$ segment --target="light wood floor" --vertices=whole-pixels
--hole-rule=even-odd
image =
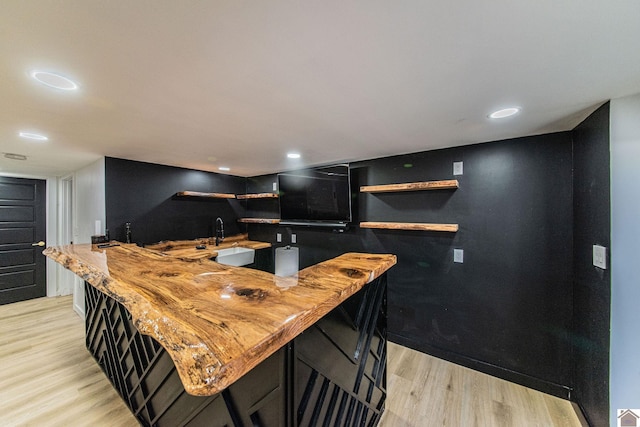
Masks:
[[[397,345],[388,343],[388,393],[385,412],[381,423],[382,427],[405,427],[466,426],[489,427],[498,426],[511,427],[538,426],[542,427],[581,426],[570,402],[503,380]]]
[[[137,426],[138,424],[84,346],[84,323],[72,310],[72,298],[70,297],[45,298],[0,306],[0,426]],[[523,387],[393,344],[389,344],[389,362],[387,407],[381,423],[382,427],[476,426],[480,427],[503,426],[581,426],[569,402]]]

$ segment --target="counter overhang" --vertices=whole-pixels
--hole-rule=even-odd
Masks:
[[[302,270],[292,277],[278,277],[270,273],[239,267],[226,266],[207,259],[190,259],[172,257],[158,252],[127,244],[101,249],[92,244],[49,247],[44,253],[102,292],[121,303],[130,313],[138,331],[154,338],[165,348],[175,364],[185,389],[190,394],[200,396],[213,395],[223,390],[363,287],[384,273],[396,263],[396,255],[380,254],[348,253]]]

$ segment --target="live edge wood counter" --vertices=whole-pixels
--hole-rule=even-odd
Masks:
[[[381,275],[396,263],[395,255],[348,253],[300,271],[296,277],[281,278],[265,272],[238,267],[225,266],[206,259],[187,260],[168,256],[133,245],[121,245],[103,249],[87,244],[46,248],[44,254],[75,273],[94,287],[123,305],[130,313],[135,326],[141,333],[151,336],[161,344],[174,362],[186,392],[198,396],[209,396],[221,392],[352,295]]]
[[[270,243],[249,240],[247,233],[227,237],[217,245],[215,245],[215,238],[203,238],[194,240],[168,241],[161,242],[149,245],[145,245],[145,248],[160,252],[165,255],[178,258],[182,258],[187,260],[215,258],[218,254],[218,250],[235,247],[241,247],[258,250],[272,247]],[[200,245],[205,247],[201,249],[196,248]]]

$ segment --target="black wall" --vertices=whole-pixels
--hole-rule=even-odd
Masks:
[[[568,397],[572,382],[571,333],[573,291],[572,240],[572,141],[570,132],[566,132],[352,163],[355,186],[458,178],[461,187],[454,191],[432,191],[372,194],[358,194],[356,221],[381,221],[458,223],[461,230],[457,234],[402,231],[355,229],[342,233],[310,228],[289,228],[265,225],[250,225],[249,232],[252,239],[275,242],[275,232],[284,233],[281,245],[290,243],[290,234],[295,232],[300,250],[301,268],[349,251],[397,254],[399,263],[389,273],[389,339],[404,345],[557,395]],[[270,191],[275,176],[255,177],[248,181],[248,192]],[[277,205],[247,206],[266,216],[277,216]],[[453,177],[452,170],[453,161],[464,161],[464,175]],[[453,264],[453,248],[464,249],[464,264]]]
[[[181,199],[173,197],[179,191],[219,192],[241,194],[245,192],[245,178],[154,164],[107,157],[105,161],[105,176],[106,228],[110,229],[110,238],[125,242],[124,223],[131,222],[133,241],[139,244],[146,244],[166,240],[192,239],[213,236],[213,222],[219,215],[224,221],[226,235],[231,235],[239,233],[237,218],[245,215],[240,201],[223,199]]]
[[[175,192],[187,190],[208,192],[247,193],[271,192],[277,175],[258,176],[249,179],[110,158],[106,159],[107,227],[116,234],[111,236],[123,241],[125,221],[133,223],[134,242],[148,243],[166,239],[190,239],[211,235],[214,217],[223,217],[227,234],[248,231],[252,239],[270,242],[276,247],[290,244],[292,234],[296,234],[302,268],[350,251],[397,254],[399,263],[388,273],[389,339],[398,343],[512,381],[579,402],[594,426],[608,424],[608,374],[610,273],[591,266],[591,246],[597,243],[609,248],[609,108],[607,103],[572,132],[564,132],[363,161],[352,163],[354,227],[342,233],[320,228],[255,224],[238,226],[236,219],[243,216],[279,218],[278,199],[194,201],[173,199]],[[371,194],[359,193],[358,186],[457,178],[461,187],[456,190]],[[360,221],[459,223],[458,233],[444,233],[359,229]],[[452,176],[453,161],[464,161],[464,175]],[[453,263],[453,248],[464,249],[464,264]],[[276,242],[276,233],[282,234],[282,242]]]
[[[575,368],[575,382],[574,399],[579,403],[592,426],[609,425],[609,347],[611,283],[609,270],[603,270],[592,266],[592,245],[597,244],[610,248],[610,205],[609,102],[601,107],[574,130],[574,315],[575,345],[574,350]]]

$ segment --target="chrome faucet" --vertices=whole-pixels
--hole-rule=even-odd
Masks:
[[[219,217],[217,217],[215,223],[215,245],[218,246],[220,242],[224,240],[224,225],[223,220]]]

